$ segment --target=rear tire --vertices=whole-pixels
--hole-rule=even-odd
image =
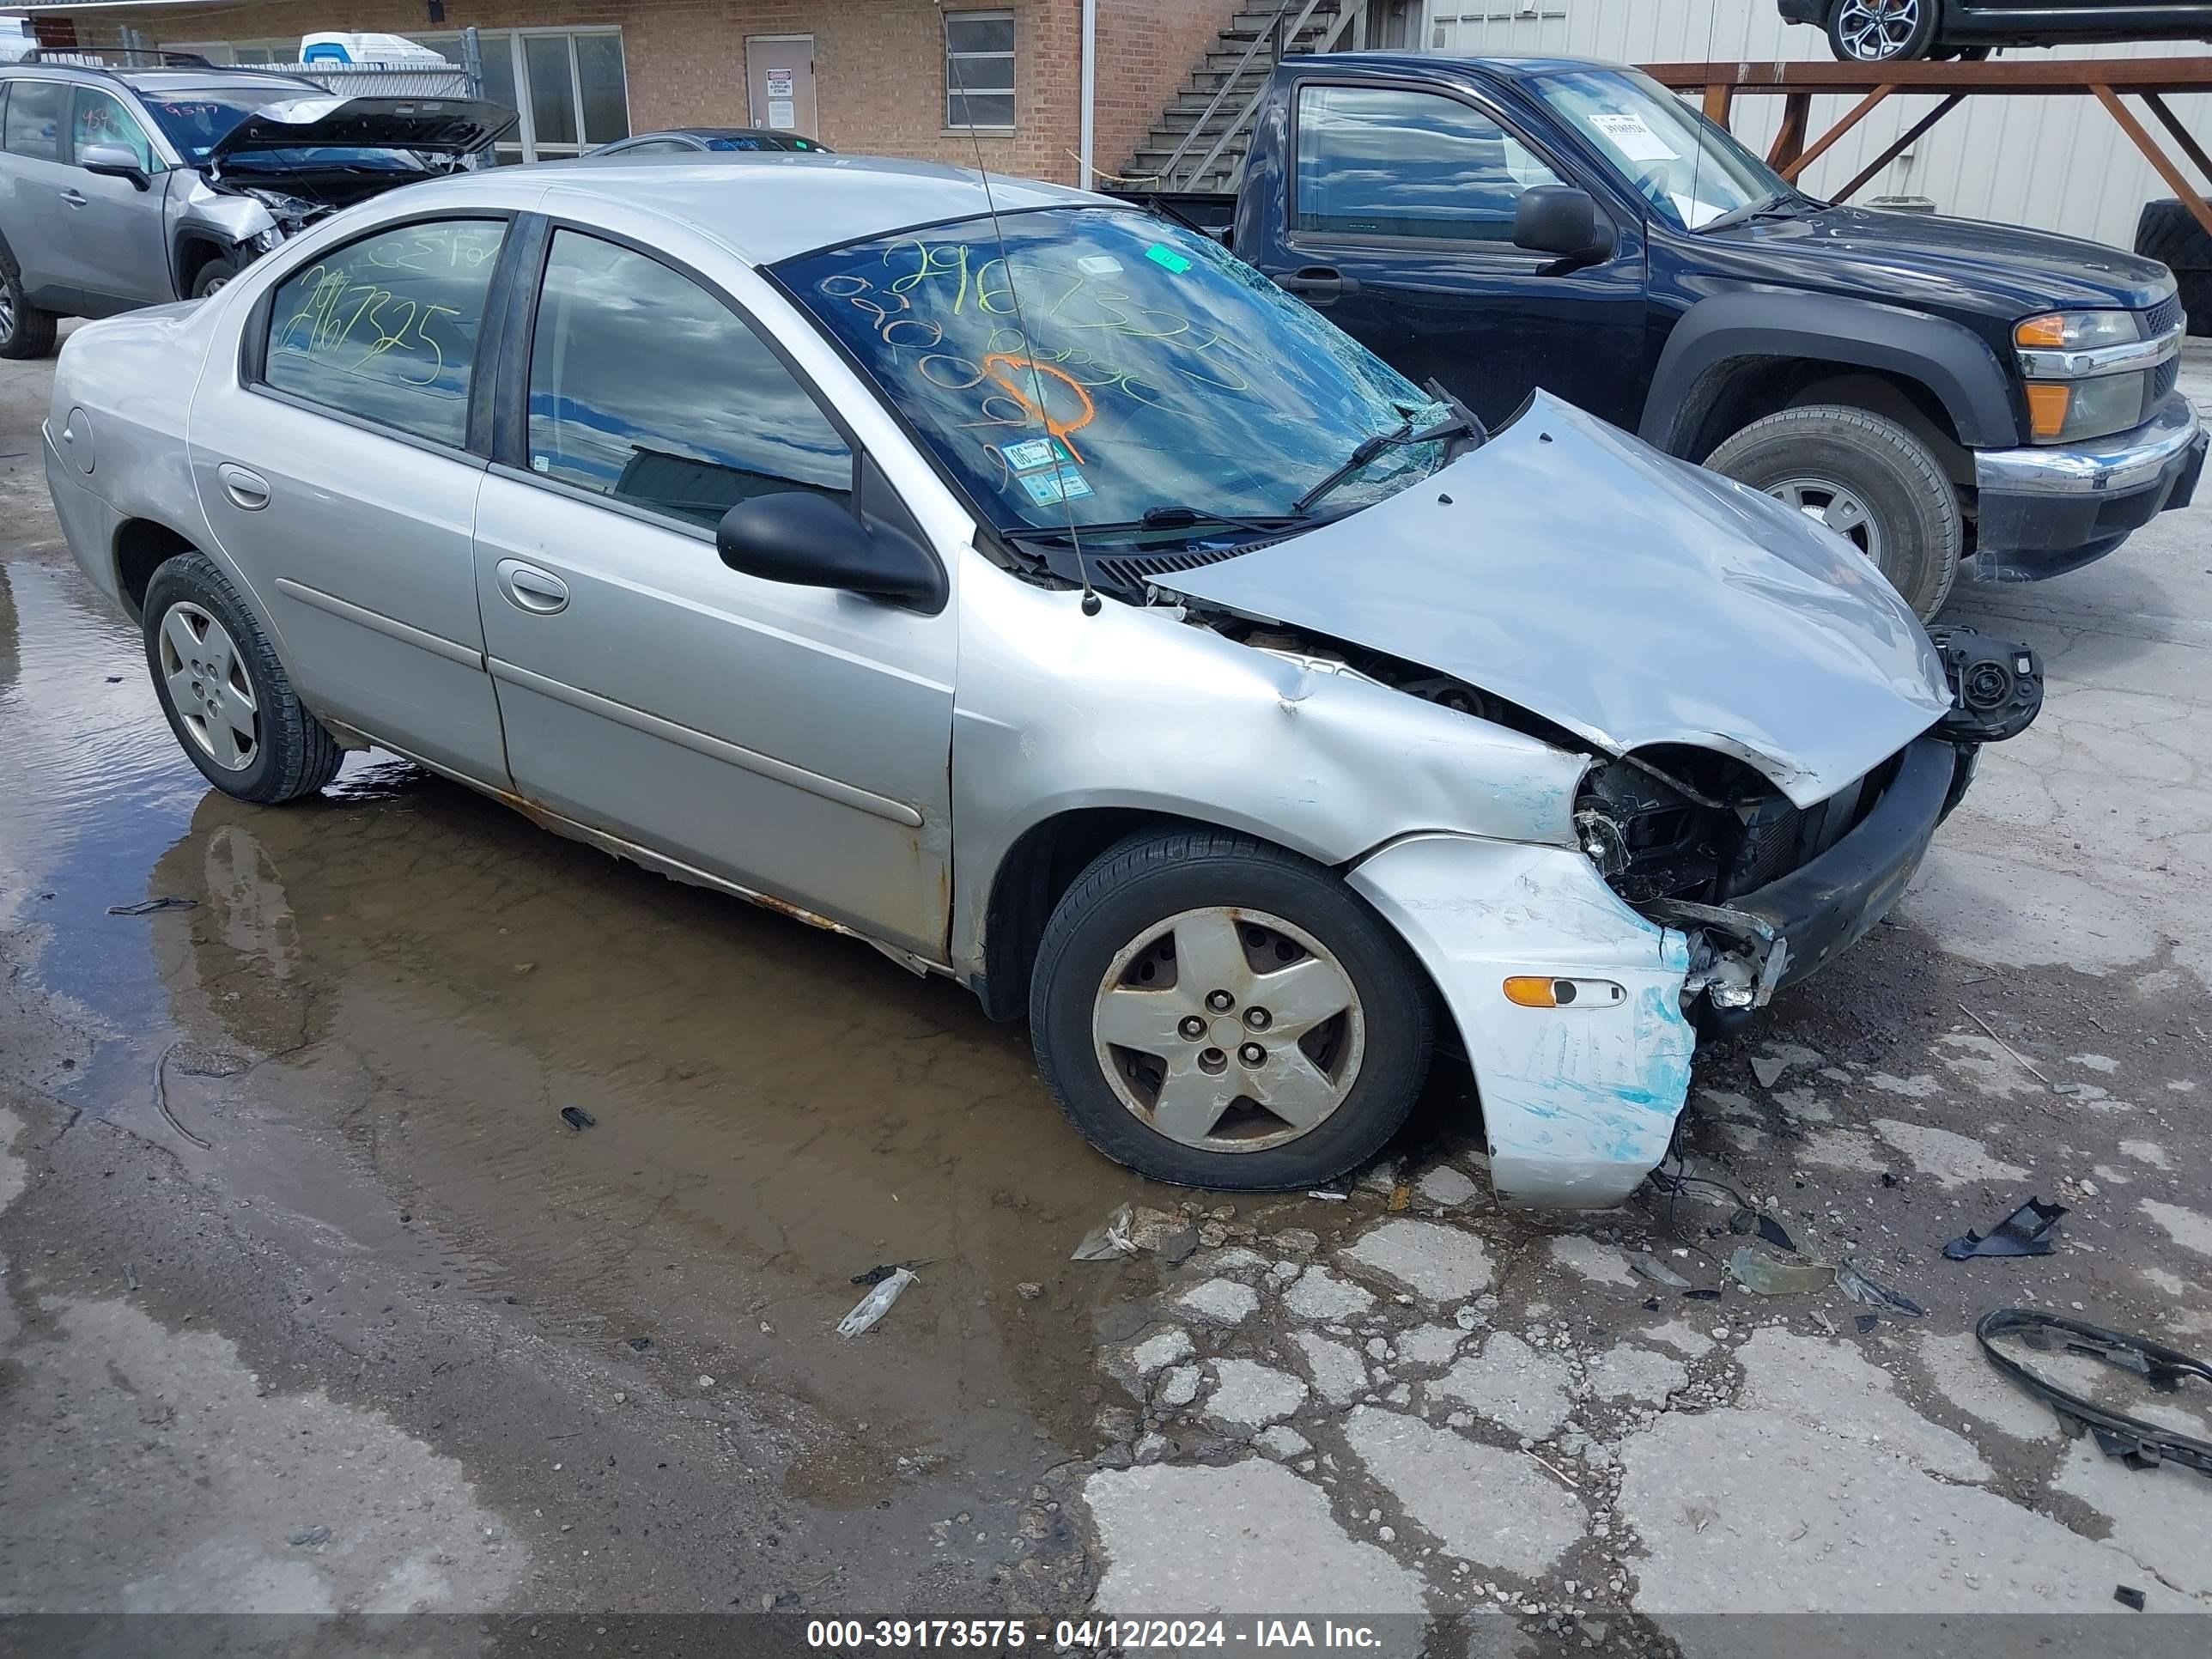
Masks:
[[[1826,27],[1833,57],[1841,61],[1870,63],[1904,61],[1929,56],[1938,22],[1938,0],[1834,0]]]
[[[1707,467],[1823,519],[1871,559],[1923,622],[1933,619],[1946,601],[1956,578],[1964,542],[1963,512],[1940,460],[1919,438],[1895,421],[1860,409],[1839,404],[1818,404],[1788,410],[1751,423],[1724,441],[1705,462]]]
[[[218,567],[197,552],[172,557],[155,571],[141,609],[147,659],[158,698],[180,746],[211,783],[228,794],[258,804],[277,804],[317,793],[335,777],[344,757],[336,739],[300,702],[272,646]]]
[[[0,246],[0,360],[34,360],[51,356],[55,349],[58,318],[53,313],[33,307],[27,302],[21,281],[20,267],[4,246]]]
[[[1139,834],[1107,850],[1078,878],[1054,910],[1031,980],[1031,1028],[1037,1066],[1064,1112],[1097,1150],[1153,1179],[1188,1187],[1254,1191],[1310,1188],[1371,1158],[1405,1122],[1426,1079],[1433,1039],[1428,987],[1402,940],[1334,873],[1304,857],[1243,836],[1217,830],[1161,829]],[[1235,996],[1225,1008],[1204,1000],[1225,986]]]

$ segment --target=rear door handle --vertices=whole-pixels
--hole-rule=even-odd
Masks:
[[[1279,287],[1311,302],[1319,303],[1359,292],[1361,285],[1357,277],[1346,275],[1334,268],[1322,266],[1308,266],[1275,279]]]
[[[256,511],[269,506],[271,494],[270,485],[260,476],[238,465],[226,462],[217,465],[216,473],[226,495],[233,504],[243,510]]]
[[[496,580],[501,593],[518,608],[538,615],[553,615],[565,609],[570,594],[568,586],[559,577],[517,559],[501,559],[495,566]]]
[[[74,208],[81,208],[88,204],[88,198],[73,188],[61,191],[60,200]]]

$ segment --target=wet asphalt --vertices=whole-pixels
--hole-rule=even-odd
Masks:
[[[1167,1267],[1070,1263],[1074,1242],[1115,1205],[1184,1202],[1093,1157],[1050,1107],[1018,1028],[991,1025],[962,990],[911,976],[863,946],[617,863],[388,756],[356,756],[321,799],[260,810],[209,791],[161,721],[135,629],[97,599],[60,546],[37,464],[46,370],[8,363],[0,385],[0,1610],[279,1605],[652,1611],[1082,1608],[1113,1561],[1081,1496],[1095,1469],[1132,1462],[1139,1428],[1107,1352],[1152,1326]],[[2212,1343],[2212,1167],[2202,1127],[2212,1070],[2203,997],[2212,977],[2212,501],[2083,574],[2039,588],[1969,592],[1957,619],[2031,638],[2049,659],[2051,709],[2013,753],[1999,750],[1897,917],[1747,1035],[1700,1053],[1692,1145],[1699,1167],[1771,1206],[1805,1244],[1907,1287],[1947,1332],[2021,1296],[2185,1346]],[[1544,1248],[1565,1223],[1494,1213],[1485,1196],[1461,1218],[1520,1270],[1499,1316],[1570,1322],[1598,1338],[1641,1317],[1638,1298],[1597,1294]],[[1936,1247],[2034,1194],[2069,1205],[2064,1253],[2035,1263],[1943,1263]],[[1606,1244],[1653,1245],[1705,1284],[1734,1240],[1650,1195],[1583,1230]],[[352,1579],[301,1571],[296,1543],[383,1480],[452,1533],[361,1522]],[[1297,1197],[1240,1201],[1230,1240],[1306,1227],[1328,1252],[1389,1211],[1389,1181],[1341,1206]],[[1394,1158],[1412,1172],[1475,1149],[1465,1080],[1445,1071]],[[912,1263],[920,1278],[874,1334],[847,1344],[831,1334],[869,1268]],[[1204,1466],[1244,1455],[1216,1429],[1146,1455]],[[2008,1455],[2015,1501],[2048,1504],[2042,1453]],[[253,1413],[271,1401],[306,1413],[278,1445]],[[362,1465],[307,1460],[318,1436],[367,1447]],[[1780,1043],[1796,1056],[1772,1087],[1751,1069]],[[110,913],[153,898],[190,902],[140,916]],[[2212,407],[2212,359],[2191,368]]]

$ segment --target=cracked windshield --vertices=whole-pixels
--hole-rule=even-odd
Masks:
[[[1190,507],[1200,514],[1289,514],[1367,438],[1432,423],[1445,410],[1359,345],[1207,240],[1146,215],[1091,210],[1056,210],[1005,216],[1002,247],[988,217],[862,243],[786,263],[777,273],[866,368],[1004,530],[1133,522],[1163,508]],[[1330,494],[1325,510],[1338,514],[1391,495],[1441,464],[1442,442],[1389,447]]]

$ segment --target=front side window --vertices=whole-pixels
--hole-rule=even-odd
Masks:
[[[979,218],[786,260],[775,273],[829,332],[843,343],[994,523],[1010,532],[1129,523],[1156,508],[1186,507],[1200,514],[1285,514],[1367,436],[1426,428],[1446,412],[1362,346],[1209,240],[1139,211],[1108,209],[1059,209],[1008,214],[999,223]],[[1394,493],[1439,464],[1441,443],[1389,447],[1327,501],[1332,513]]]
[[[161,168],[143,128],[117,99],[103,91],[81,87],[76,90],[71,128],[74,158],[81,162],[88,148],[100,145],[123,148],[130,151],[142,170],[151,175]]]
[[[70,87],[64,82],[25,79],[9,83],[0,138],[8,152],[25,158],[58,161],[63,159],[63,114]]]
[[[698,283],[642,254],[577,232],[561,230],[551,245],[535,328],[530,369],[528,441],[530,467],[544,477],[708,528],[734,505],[757,495],[803,489],[848,499],[852,488],[853,453],[805,388],[745,322]]]
[[[1010,11],[947,12],[945,15],[947,104],[946,127],[952,129],[1012,129],[1015,123],[1015,26]]]
[[[504,222],[457,220],[421,222],[377,234],[319,258],[283,281],[274,292],[264,373],[265,384],[319,404],[459,448],[465,442],[470,380],[489,286],[506,228]]]
[[[1661,216],[1679,227],[1696,229],[1725,215],[1790,196],[1790,185],[1736,140],[1649,76],[1635,70],[1588,69],[1539,76],[1530,82],[1538,97],[1592,143],[1621,178],[1637,190]]]
[[[1295,230],[1310,234],[1428,239],[1510,245],[1520,197],[1530,187],[1559,184],[1558,176],[1510,132],[1477,111],[1443,94],[1364,87],[1308,86],[1297,93]]]

